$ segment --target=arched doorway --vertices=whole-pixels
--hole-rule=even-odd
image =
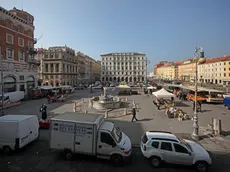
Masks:
[[[110,83],[112,81],[112,77],[110,77],[109,79]]]
[[[115,78],[114,76],[113,81],[116,81],[116,77]]]
[[[43,80],[42,79],[38,79],[38,86],[42,86]]]
[[[124,77],[123,78],[122,76],[121,81],[124,81]]]
[[[28,76],[30,77],[27,77],[26,81],[27,85],[27,89],[34,88],[35,86],[35,80],[33,76]]]
[[[142,76],[142,82],[146,81],[145,80],[144,76],[143,78]]]
[[[104,77],[102,77],[102,81],[104,82]]]
[[[120,82],[120,77],[119,78],[118,76],[117,81]]]
[[[108,77],[106,77],[106,81],[108,81]]]
[[[12,92],[16,91],[16,79],[12,76],[8,76],[4,78],[4,92]]]
[[[129,80],[129,82],[132,82],[132,77],[130,77]]]
[[[136,77],[134,77],[134,82],[136,82]]]
[[[126,83],[128,83],[128,77],[125,78]]]

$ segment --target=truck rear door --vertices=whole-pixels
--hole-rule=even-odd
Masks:
[[[76,123],[75,130],[75,152],[86,153],[91,154],[93,153],[94,141],[93,143],[94,138],[93,129],[93,125],[88,125],[84,124],[84,125]]]
[[[61,150],[62,149],[67,149],[65,148],[72,150],[70,151],[74,151],[74,145],[75,137],[74,132],[75,128],[75,124],[74,122],[58,121],[53,120],[51,123],[51,131],[50,148],[53,149],[57,149]]]

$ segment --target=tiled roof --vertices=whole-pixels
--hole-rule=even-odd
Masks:
[[[182,62],[177,62],[174,64],[178,65],[182,65],[184,63]]]
[[[206,59],[205,64],[210,63],[220,62],[225,61],[230,61],[230,56],[226,56],[222,57],[212,58],[210,59]]]

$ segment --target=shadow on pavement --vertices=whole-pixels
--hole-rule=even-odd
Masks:
[[[230,135],[230,131],[221,131],[221,135],[225,137]]]
[[[203,109],[202,108],[201,113],[213,111],[208,109],[207,109]]]
[[[178,101],[176,101],[175,104],[176,107],[190,107],[190,106],[182,102]]]
[[[153,118],[146,118],[142,119],[138,119],[138,121],[149,121],[155,119]]]

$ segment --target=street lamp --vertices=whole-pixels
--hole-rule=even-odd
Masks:
[[[146,64],[146,77],[145,75],[146,79],[146,84],[145,85],[147,90],[148,84],[147,77],[148,65],[150,62],[147,57],[147,55],[145,60]]]
[[[2,109],[1,116],[5,115],[4,114],[4,82],[3,67],[3,57],[1,53],[1,46],[0,49],[0,53],[1,67],[1,90],[2,94],[1,92],[2,100],[1,99],[2,103],[1,102],[2,106],[1,111]]]
[[[195,54],[194,52],[195,58],[195,87],[195,106],[193,122],[193,131],[191,136],[194,140],[198,140],[200,139],[199,134],[198,116],[197,111],[197,92],[198,88],[197,84],[198,72],[198,64],[204,63],[205,61],[203,48],[201,47],[196,47],[195,50]]]

